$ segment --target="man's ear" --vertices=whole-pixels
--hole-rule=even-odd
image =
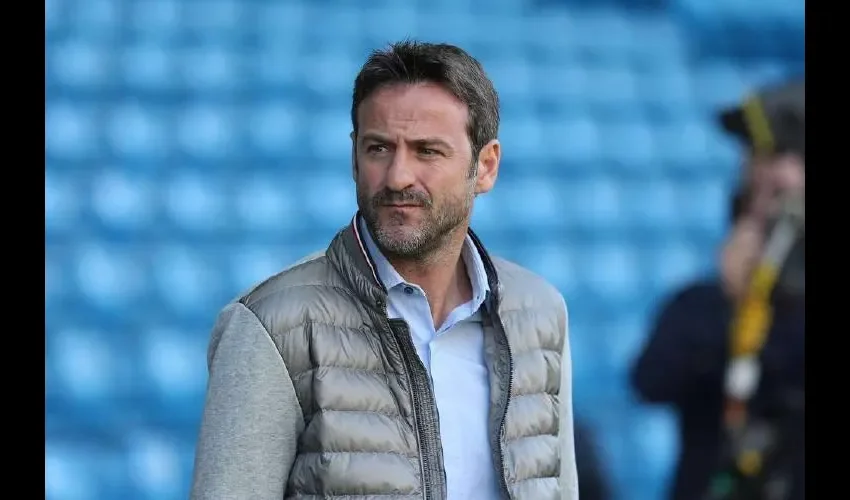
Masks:
[[[489,192],[494,186],[497,177],[500,164],[501,154],[501,148],[498,140],[493,139],[484,146],[479,153],[477,161],[478,163],[477,173],[475,181],[475,194],[483,194]]]
[[[357,179],[357,171],[356,148],[356,135],[353,130],[350,135],[352,143],[351,151],[351,155],[352,175],[355,183]]]

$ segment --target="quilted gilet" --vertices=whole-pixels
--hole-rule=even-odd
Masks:
[[[324,254],[310,258],[265,281],[240,300],[255,313],[271,335],[293,381],[305,423],[286,490],[286,498],[361,498],[446,500],[438,417],[429,378],[416,354],[404,321],[386,319],[386,291],[377,279],[373,264],[353,223],[339,232]],[[477,237],[470,232],[484,260],[492,292],[485,303],[485,357],[491,384],[490,428],[493,463],[502,479],[503,497],[518,500],[558,500],[560,463],[558,437],[561,356],[566,328],[565,308],[560,294],[540,277],[510,262],[489,257]]]

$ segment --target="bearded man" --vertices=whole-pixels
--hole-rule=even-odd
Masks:
[[[355,79],[352,108],[352,169],[359,211],[322,254],[309,257],[271,277],[223,309],[212,332],[208,355],[209,381],[191,493],[194,500],[321,498],[574,500],[578,498],[573,436],[567,309],[561,294],[543,279],[513,263],[490,256],[469,226],[475,197],[493,189],[500,163],[498,95],[478,62],[459,47],[402,41],[370,56]]]

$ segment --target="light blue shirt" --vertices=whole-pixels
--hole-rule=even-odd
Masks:
[[[415,284],[406,282],[380,252],[365,225],[361,222],[360,227],[364,242],[376,265],[376,272],[388,291],[388,316],[392,319],[402,319],[408,324],[414,346],[424,366],[430,375],[435,399],[439,414],[440,431],[449,499],[499,499],[499,479],[496,474],[489,441],[488,419],[490,402],[489,377],[484,358],[483,331],[481,307],[489,291],[487,276],[482,259],[471,238],[467,236],[462,250],[462,254],[472,287],[472,299],[454,309],[440,326],[435,329],[429,304],[423,290]]]

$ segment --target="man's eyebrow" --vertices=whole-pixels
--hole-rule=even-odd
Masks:
[[[414,145],[420,147],[440,147],[453,152],[454,148],[446,141],[438,137],[422,137],[408,140],[408,144]],[[394,141],[380,133],[368,131],[359,135],[358,140],[364,142],[394,143]]]

